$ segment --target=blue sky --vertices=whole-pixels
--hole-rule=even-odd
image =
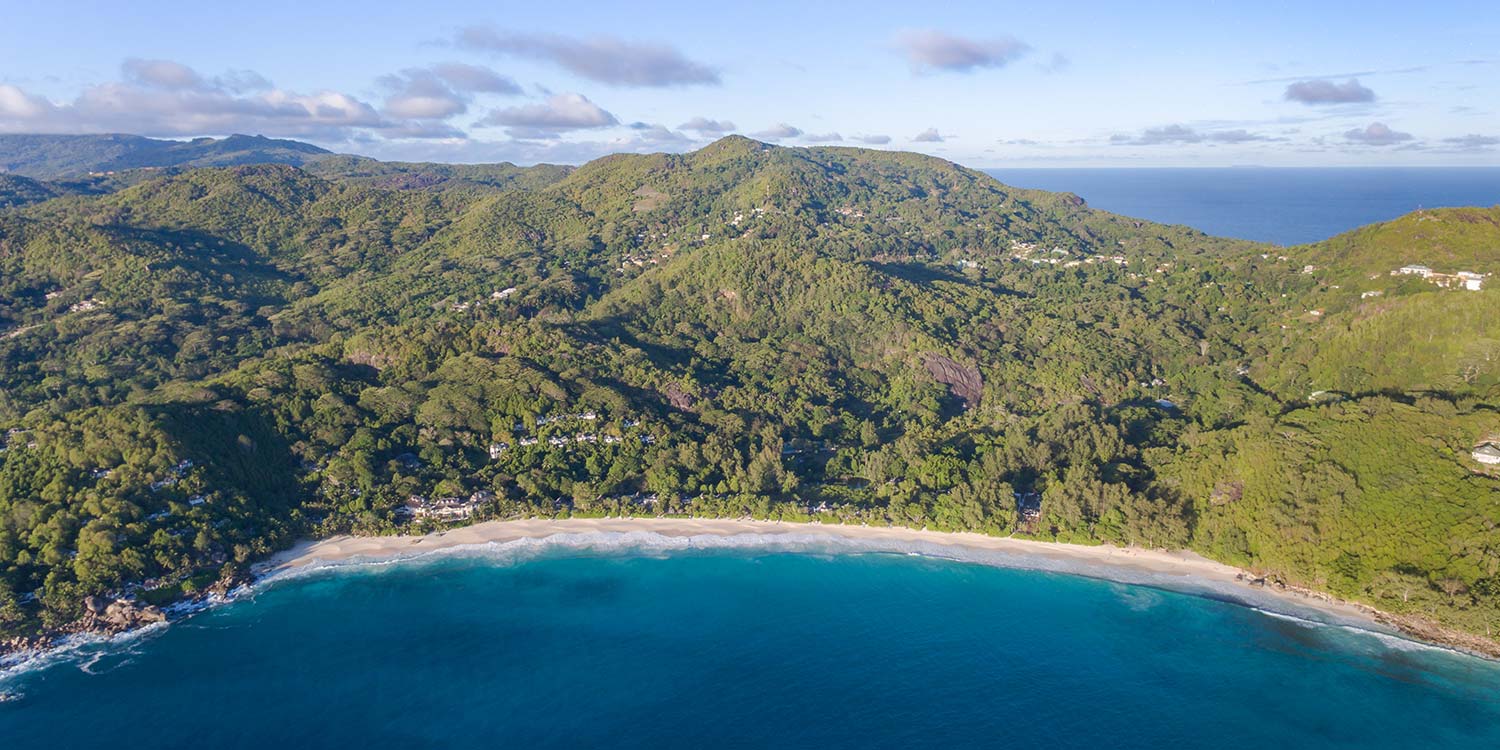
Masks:
[[[812,1],[735,3],[424,2],[372,7],[373,3],[333,1],[216,3],[0,0],[0,132],[128,132],[173,138],[243,132],[295,138],[376,157],[454,161],[578,162],[614,151],[683,151],[732,131],[787,145],[838,144],[923,151],[973,166],[1500,165],[1500,3],[1440,1],[1419,6],[1377,2],[1228,3],[984,2],[835,4]]]

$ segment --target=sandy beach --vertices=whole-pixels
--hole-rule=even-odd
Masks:
[[[568,535],[575,541],[593,535],[653,534],[683,543],[683,547],[704,546],[753,535],[752,545],[774,547],[783,542],[805,545],[819,541],[848,544],[856,551],[911,553],[945,556],[1008,567],[1044,570],[1147,585],[1234,600],[1245,605],[1393,634],[1400,626],[1372,608],[1309,591],[1256,583],[1258,575],[1187,552],[1053,543],[961,532],[955,533],[902,528],[724,519],[649,518],[611,518],[607,519],[534,519],[485,522],[452,530],[417,536],[338,536],[299,544],[261,563],[257,571],[266,576],[341,563],[417,557],[432,553]]]

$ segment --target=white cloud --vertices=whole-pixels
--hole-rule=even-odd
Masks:
[[[506,126],[513,137],[530,138],[550,138],[563,131],[606,127],[618,124],[618,119],[612,114],[597,105],[581,94],[570,93],[552,95],[545,102],[492,110],[475,125],[482,126]]]
[[[1443,139],[1443,143],[1450,147],[1460,151],[1484,151],[1500,145],[1500,136],[1494,136],[1478,134],[1468,134],[1463,136],[1451,137]]]
[[[302,93],[278,88],[251,71],[235,71],[213,79],[173,61],[132,59],[122,65],[123,80],[87,86],[71,100],[53,101],[9,84],[0,84],[0,132],[73,133],[123,132],[152,136],[190,136],[247,133],[335,142],[349,140],[362,131],[380,132],[389,137],[456,137],[457,130],[414,125],[406,114],[434,115],[440,107],[437,102],[408,101],[391,117],[384,116],[369,104],[349,94],[327,90]]]
[[[129,58],[122,65],[122,69],[127,79],[139,84],[167,89],[200,89],[207,88],[208,84],[197,72],[185,65],[170,60]]]
[[[693,131],[705,136],[729,133],[737,129],[734,122],[726,120],[715,120],[702,117],[695,117],[678,126],[679,129]]]
[[[389,115],[400,118],[429,119],[444,119],[467,111],[467,100],[447,84],[440,76],[430,70],[412,69],[397,75],[387,76],[381,80],[391,92],[384,102],[384,111]]]
[[[1375,92],[1361,85],[1357,79],[1352,78],[1341,84],[1322,79],[1297,81],[1288,85],[1284,93],[1284,99],[1312,105],[1358,103],[1366,103],[1375,101]]]
[[[674,48],[662,44],[636,43],[609,36],[581,39],[552,34],[512,32],[481,26],[474,26],[460,30],[455,39],[460,47],[501,55],[527,58],[553,63],[581,77],[610,85],[637,87],[663,87],[700,84],[717,85],[720,81],[718,72],[714,68],[687,58]]]
[[[1381,122],[1373,122],[1365,128],[1355,128],[1344,133],[1345,140],[1364,145],[1381,146],[1390,145],[1413,140],[1414,136],[1409,133],[1396,131]]]
[[[1116,134],[1110,138],[1110,142],[1117,145],[1143,145],[1147,146],[1176,144],[1227,143],[1239,143],[1278,140],[1269,136],[1250,132],[1242,129],[1202,131],[1184,125],[1173,124],[1154,128],[1149,128],[1134,136],[1122,134]]]
[[[780,123],[770,128],[752,133],[751,137],[764,140],[776,140],[794,138],[803,134],[801,129],[786,123]]]
[[[454,89],[458,91],[507,95],[518,95],[522,93],[522,87],[511,78],[500,74],[489,68],[482,66],[451,62],[433,65],[430,70]]]
[[[971,39],[931,29],[919,29],[902,32],[897,39],[897,44],[913,69],[920,72],[938,71],[967,72],[980,68],[996,68],[1005,66],[1029,52],[1030,46],[1013,37],[1006,36],[989,39]]]

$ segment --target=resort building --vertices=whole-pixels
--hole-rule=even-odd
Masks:
[[[398,514],[414,519],[428,518],[443,521],[462,520],[470,518],[478,506],[494,497],[491,492],[478,490],[467,498],[455,497],[447,497],[430,499],[419,495],[411,495],[404,505],[397,510]]]
[[[1494,465],[1495,464],[1500,464],[1500,447],[1494,442],[1485,442],[1473,448],[1471,455],[1473,459],[1481,463]]]
[[[1415,275],[1441,287],[1448,288],[1457,288],[1472,291],[1481,291],[1485,275],[1470,271],[1460,271],[1450,274],[1437,272],[1425,265],[1409,264],[1391,272],[1391,276],[1404,275]]]

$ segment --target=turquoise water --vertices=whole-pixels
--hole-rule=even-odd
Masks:
[[[141,747],[614,748],[1215,747],[1500,748],[1500,668],[1487,662],[1330,626],[1310,625],[1210,599],[1093,579],[902,555],[793,553],[768,549],[682,551],[669,554],[553,548],[533,555],[453,558],[341,569],[269,584],[253,595],[121,645],[94,647],[0,683],[13,699],[0,704],[0,745],[10,750],[129,744]]]
[[[1210,234],[1291,245],[1313,242],[1368,224],[1393,219],[1420,208],[1463,206],[1492,206],[1500,204],[1500,167],[1469,167],[1461,168],[1240,168],[992,169],[986,171],[1003,182],[1020,187],[1075,192],[1095,208],[1169,224],[1186,224]]]

